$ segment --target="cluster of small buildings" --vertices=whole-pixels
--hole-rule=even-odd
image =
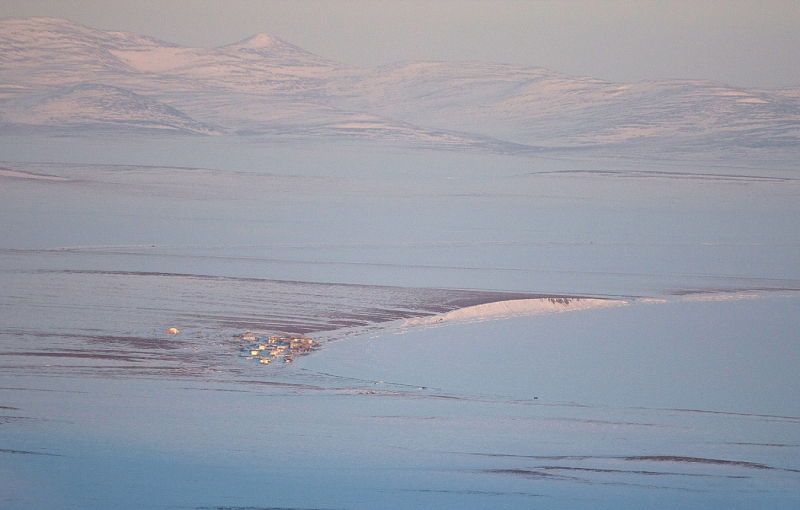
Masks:
[[[274,361],[281,360],[290,364],[295,356],[306,354],[319,347],[319,343],[303,335],[288,335],[260,336],[249,332],[234,337],[234,340],[242,343],[242,355],[249,360],[257,360],[262,364],[266,365]]]

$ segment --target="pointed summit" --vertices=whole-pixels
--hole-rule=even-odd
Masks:
[[[259,33],[231,45],[225,46],[225,48],[230,48],[234,47],[252,49],[269,49],[279,43],[288,44],[276,37],[266,33]]]
[[[265,33],[259,33],[236,43],[219,47],[215,49],[230,55],[235,55],[239,57],[275,60],[289,65],[322,66],[328,67],[339,66],[339,64],[325,59],[272,35]]]
[[[312,56],[313,54],[297,46],[291,44],[279,38],[266,33],[259,33],[235,43],[217,48],[228,53],[233,52],[249,53],[268,54],[293,54],[297,55],[302,54]]]

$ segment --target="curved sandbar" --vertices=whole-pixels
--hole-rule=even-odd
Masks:
[[[519,299],[495,302],[466,307],[442,314],[426,317],[406,319],[403,326],[432,326],[456,322],[476,322],[490,320],[495,320],[513,317],[581,310],[604,307],[615,307],[628,305],[628,301],[620,300],[589,298],[548,297],[550,298]]]

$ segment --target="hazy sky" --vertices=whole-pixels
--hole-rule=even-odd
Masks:
[[[132,31],[187,45],[211,47],[231,43],[264,31],[328,58],[357,65],[372,66],[400,60],[477,60],[549,67],[554,70],[623,82],[667,78],[705,78],[742,86],[784,87],[800,85],[800,0],[745,1],[741,0],[649,1],[617,0],[337,0],[128,0],[116,2],[97,0],[0,0],[0,17],[42,15],[62,17],[96,28]]]

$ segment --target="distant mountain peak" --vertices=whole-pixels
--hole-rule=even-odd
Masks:
[[[613,83],[588,77],[576,77],[543,68],[480,62],[398,62],[367,70],[328,60],[267,33],[258,33],[233,44],[209,49],[186,47],[127,32],[97,30],[59,18],[0,18],[0,126],[16,124],[75,129],[129,127],[209,134],[223,133],[264,134],[304,133],[310,135],[415,141],[445,146],[482,147],[513,152],[555,148],[629,147],[638,150],[704,151],[713,148],[799,152],[800,88],[777,91],[741,89],[703,80],[644,81],[632,84]]]
[[[222,46],[216,49],[228,54],[236,54],[240,56],[249,56],[260,58],[298,59],[306,64],[330,66],[338,64],[318,56],[302,48],[289,43],[282,39],[266,33],[259,33],[233,44]],[[287,59],[287,64],[291,61]]]
[[[231,45],[223,46],[226,48],[237,48],[258,49],[270,49],[277,45],[288,44],[280,39],[267,33],[259,33]]]

